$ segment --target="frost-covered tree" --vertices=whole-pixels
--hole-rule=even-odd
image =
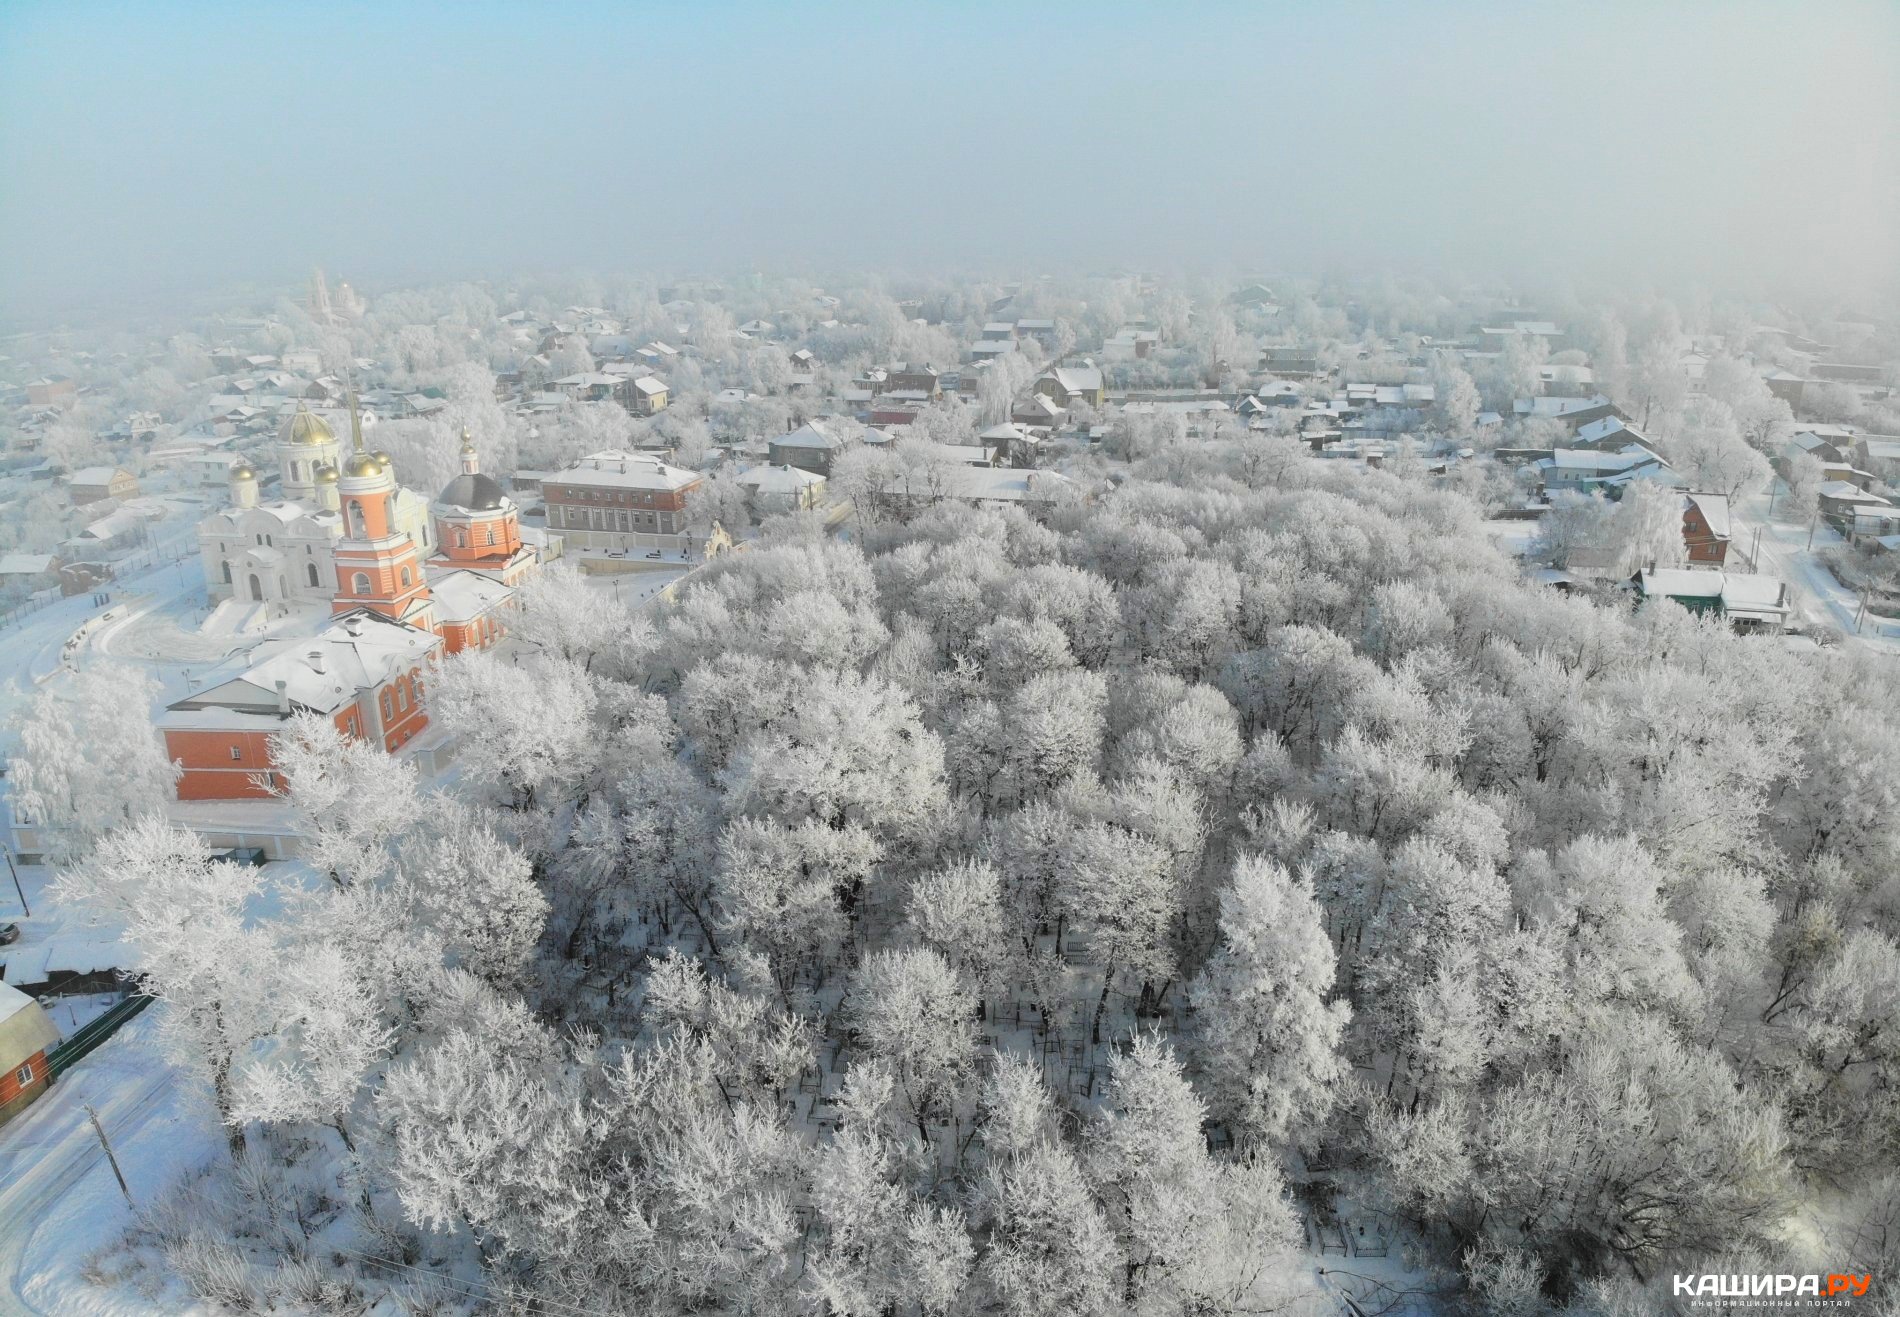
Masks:
[[[1221,946],[1189,987],[1199,1015],[1195,1051],[1208,1076],[1212,1109],[1249,1145],[1275,1146],[1290,1140],[1310,1143],[1327,1119],[1347,1070],[1339,1049],[1350,1010],[1344,1001],[1329,1001],[1334,979],[1334,954],[1310,892],[1272,861],[1243,856],[1221,898]]]
[[[99,664],[41,690],[29,707],[19,727],[19,751],[8,764],[15,815],[42,828],[48,855],[58,861],[71,861],[86,854],[110,831],[164,806],[181,771],[167,757],[147,713],[158,691],[152,678],[127,666]]]

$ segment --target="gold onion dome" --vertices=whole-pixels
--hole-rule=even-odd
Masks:
[[[256,477],[254,471],[249,464],[241,462],[231,469],[231,479],[238,481],[254,481]]]
[[[280,432],[280,441],[288,444],[311,445],[335,442],[334,432],[324,420],[308,410],[307,405],[299,403],[298,408],[284,424]]]
[[[315,477],[316,483],[327,484],[335,483],[338,479],[338,472],[335,466],[326,463],[320,466],[317,470]]]
[[[344,474],[351,477],[366,477],[382,475],[384,469],[384,464],[377,455],[366,452],[359,449],[351,454],[345,463]]]

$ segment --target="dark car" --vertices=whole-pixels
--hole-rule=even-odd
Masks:
[[[0,945],[6,945],[16,942],[22,933],[18,923],[9,922],[0,926]]]

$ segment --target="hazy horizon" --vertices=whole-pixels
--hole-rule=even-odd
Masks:
[[[1451,271],[1586,282],[1610,278],[1881,293],[1895,277],[1900,203],[1900,8],[1878,4],[1693,6],[1657,13],[1619,4],[1569,14],[1482,4],[1424,13],[1363,6],[1202,6],[1186,12],[1108,3],[1025,13],[1000,5],[786,8],[403,6],[133,8],[17,3],[0,15],[0,316],[15,321],[245,285],[299,284],[317,264],[362,284],[501,276],[515,270],[890,270]]]

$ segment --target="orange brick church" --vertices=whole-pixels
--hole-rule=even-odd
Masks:
[[[339,445],[327,424],[301,406],[283,425],[277,446],[286,500],[259,506],[255,472],[245,463],[232,468],[230,508],[208,516],[199,533],[213,595],[262,609],[328,600],[329,617],[306,634],[267,640],[167,708],[158,721],[170,756],[184,768],[176,789],[180,800],[264,799],[282,782],[275,778],[268,741],[297,712],[325,716],[348,736],[373,740],[389,753],[399,752],[427,728],[426,681],[440,654],[487,647],[506,633],[502,618],[517,585],[540,565],[541,553],[524,543],[516,505],[481,468],[465,431],[460,474],[444,488],[421,518],[418,497],[398,485],[389,455],[365,448],[360,415],[351,399],[351,453],[338,464]]]

